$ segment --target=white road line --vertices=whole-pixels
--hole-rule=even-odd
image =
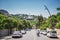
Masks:
[[[36,32],[37,31],[33,30],[34,32],[33,37],[34,35],[34,40],[36,40]]]

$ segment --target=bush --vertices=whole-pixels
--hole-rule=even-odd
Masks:
[[[60,22],[60,16],[57,16],[57,21]]]
[[[46,29],[48,26],[48,24],[42,24],[40,28],[42,30],[46,30]]]
[[[56,28],[60,29],[60,22],[56,24]]]
[[[0,30],[7,29],[17,28],[17,26],[20,30],[22,26],[21,22],[22,23],[21,21],[15,18],[6,16],[1,14],[0,15]]]
[[[0,15],[0,30],[4,29],[5,27],[3,26],[7,23],[3,24],[5,23],[3,21],[8,17],[6,16],[5,16],[1,14]]]

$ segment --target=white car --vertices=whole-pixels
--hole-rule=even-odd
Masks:
[[[45,30],[40,30],[40,33],[46,35],[47,33],[47,31]]]
[[[47,34],[48,37],[57,37],[57,32],[53,30],[52,31],[48,31]]]
[[[22,35],[23,34],[26,34],[26,31],[25,30],[21,30]]]
[[[19,31],[14,31],[12,35],[12,38],[18,38],[22,37],[22,33]]]
[[[40,34],[44,33],[43,32],[43,30],[40,30]]]
[[[47,35],[47,31],[45,29],[42,33],[42,34]]]

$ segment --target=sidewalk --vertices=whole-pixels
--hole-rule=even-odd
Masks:
[[[56,36],[60,39],[60,35]]]
[[[0,40],[2,40],[11,39],[11,36],[3,36],[5,37],[1,37]]]

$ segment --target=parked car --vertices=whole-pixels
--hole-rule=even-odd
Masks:
[[[26,31],[25,30],[21,30],[22,35],[23,34],[26,34]]]
[[[47,31],[45,29],[42,33],[42,34],[47,35]]]
[[[53,30],[49,31],[47,33],[48,38],[49,37],[57,37],[57,32]]]
[[[47,31],[45,30],[40,30],[40,34],[42,34],[46,35],[47,33]]]
[[[43,32],[43,30],[40,30],[40,34],[44,33]]]
[[[22,33],[19,31],[14,31],[12,35],[12,38],[18,38],[22,37]]]

